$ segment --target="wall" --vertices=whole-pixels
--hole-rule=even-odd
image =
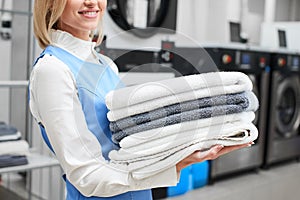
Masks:
[[[291,3],[291,0],[277,0],[276,8],[276,12],[275,21],[288,21],[290,20],[291,6],[290,7]]]
[[[207,8],[209,11],[206,17],[207,22],[206,30],[205,28],[206,36],[202,42],[209,41],[215,42],[228,43],[229,41],[229,21],[238,22],[240,21],[240,15],[241,1],[237,0],[217,1],[219,0],[210,0]],[[206,16],[199,16],[200,15],[202,15],[202,13],[198,13],[198,19],[199,18],[204,17]]]
[[[259,45],[260,39],[260,34],[257,34],[261,32],[261,24],[264,20],[264,7],[265,2],[260,0],[244,0],[244,11],[241,17],[241,20],[243,28],[243,32],[245,32],[248,36],[249,37],[248,42],[250,44]]]
[[[106,13],[104,20],[104,33],[108,36],[108,40],[107,45],[112,48],[119,48],[132,49],[144,47],[145,48],[155,49],[159,49],[161,45],[161,40],[167,40],[176,41],[176,46],[199,46],[199,42],[203,41],[207,38],[207,33],[209,5],[210,0],[189,0],[188,3],[184,0],[178,0],[177,21],[177,34],[163,34],[161,33],[147,39],[141,39],[123,31],[113,22],[108,13]]]
[[[258,0],[225,0],[227,1],[210,0],[207,9],[210,12],[204,13],[198,12],[198,18],[206,18],[206,27],[201,31],[205,31],[205,37],[200,39],[200,42],[212,41],[215,42],[226,43],[230,42],[229,27],[229,21],[237,22],[241,22],[242,32],[246,34],[248,38],[248,43],[256,45],[259,44],[260,38],[258,32],[260,32],[260,25],[263,21],[264,9],[264,1]]]
[[[177,34],[167,34],[163,33],[157,34],[147,39],[142,39],[125,32],[122,30],[113,22],[108,13],[107,12],[104,18],[104,34],[107,35],[107,46],[113,48],[138,49],[136,48],[158,49],[161,47],[161,40],[169,40],[176,41],[177,45],[184,46],[197,46],[197,34],[200,32],[196,30],[196,26],[201,27],[205,26],[204,18],[198,18],[203,20],[198,21],[195,10],[195,4],[198,5],[199,0],[189,0],[189,4],[184,0],[178,0],[177,23]],[[204,6],[199,7],[201,11],[206,12],[207,8],[208,7]],[[205,33],[202,31],[200,38],[203,38]],[[208,1],[206,0],[200,0],[205,2],[206,5]],[[197,26],[192,25],[197,23]]]
[[[11,61],[10,57],[11,45],[11,40],[3,40],[0,36],[0,62],[1,60],[0,67],[1,72],[0,75],[0,81],[5,81],[10,80],[10,69]],[[10,119],[9,112],[9,89],[7,88],[1,88],[0,86],[0,97],[1,95],[0,102],[0,121],[5,121],[3,122],[9,123],[9,117]],[[0,3],[1,9],[11,9],[12,7],[12,2],[7,0],[6,1],[2,0],[0,0]],[[0,20],[7,16],[11,17],[10,15],[6,13],[0,12]]]
[[[288,49],[296,51],[300,51],[300,42],[299,38],[300,32],[300,22],[275,22],[273,23],[265,23],[262,25],[261,40],[260,45],[267,48],[273,48],[271,49],[279,48],[278,32],[278,29],[286,30],[287,44]]]
[[[9,41],[5,41],[1,39],[0,40],[0,61],[1,59],[0,68],[1,71],[0,76],[0,81],[9,80],[10,80],[10,56],[11,42]],[[0,121],[5,121],[3,122],[9,123],[9,92],[8,88],[1,88],[0,86],[0,97],[1,95],[0,102]]]
[[[229,43],[229,21],[242,22],[242,29],[249,37],[249,43],[257,45],[259,44],[260,38],[258,32],[260,32],[260,25],[263,21],[264,11],[264,1],[258,0],[189,0],[188,3],[184,0],[178,0],[177,27],[177,35],[158,34],[148,39],[141,39],[127,33],[125,33],[118,27],[115,24],[107,13],[104,20],[104,32],[108,37],[108,41],[107,45],[110,47],[132,49],[144,47],[156,49],[160,47],[160,41],[167,39],[176,41],[177,46],[198,46],[202,43],[211,42]]]
[[[300,7],[300,1],[298,0],[293,0],[294,4],[293,8],[294,6],[294,8],[293,12],[294,16],[293,20],[296,21],[300,21],[300,11],[299,13]]]

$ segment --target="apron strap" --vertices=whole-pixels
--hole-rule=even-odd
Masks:
[[[40,121],[39,125],[41,132],[43,138],[50,150],[55,154],[54,149],[53,151],[52,145],[51,145],[49,140],[45,129],[42,123]]]

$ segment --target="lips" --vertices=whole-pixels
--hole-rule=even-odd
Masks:
[[[77,13],[81,14],[86,17],[96,17],[99,11],[80,11]]]

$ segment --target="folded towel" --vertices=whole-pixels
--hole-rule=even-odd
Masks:
[[[242,112],[244,108],[240,106],[236,105],[225,105],[221,106],[218,106],[210,107],[194,110],[192,110],[176,114],[155,120],[142,124],[135,126],[130,127],[118,132],[112,134],[112,140],[116,143],[118,143],[125,137],[136,133],[145,131],[161,127],[163,127],[179,123],[183,123],[184,122],[189,121],[206,118],[210,118],[215,116],[224,115]]]
[[[0,155],[0,168],[7,167],[17,166],[22,165],[28,164],[28,161],[26,156],[22,155]]]
[[[256,105],[253,110],[248,110],[243,107],[244,103],[231,105],[225,104],[204,107],[203,112],[199,114],[199,109],[189,108],[183,111],[177,107],[170,111],[171,114],[165,115],[165,111],[163,107],[203,98],[241,93],[251,93],[252,87],[252,82],[246,74],[239,72],[213,72],[176,78],[160,81],[147,83],[124,88],[112,91],[107,95],[105,100],[109,111],[107,115],[110,122],[119,122],[125,118],[132,120],[130,116],[137,115],[142,118],[138,119],[139,125],[135,122],[125,123],[125,129],[116,127],[120,135],[117,134],[116,142],[121,139],[119,150],[110,150],[109,157],[111,164],[125,170],[130,171],[132,176],[137,179],[142,179],[153,175],[173,166],[192,153],[200,149],[205,155],[207,149],[217,144],[221,144],[225,146],[244,144],[248,143],[257,139],[258,135],[257,129],[252,123],[255,116],[253,111],[257,110],[258,102],[254,94]],[[154,114],[155,110],[160,114],[149,117],[149,113]],[[131,129],[135,130],[131,132],[126,132]],[[147,115],[139,115],[147,112]],[[202,117],[207,115],[207,119]],[[154,116],[154,120],[150,118]]]
[[[239,91],[252,90],[252,82],[246,74],[239,72],[213,72],[207,73],[180,77],[154,82],[150,82],[120,89],[112,91],[106,95],[106,105],[110,110],[114,110],[132,105],[159,98],[168,96],[172,96],[175,94],[185,93],[189,91],[193,91],[199,89],[219,88],[216,94],[223,94],[232,93],[232,90]]]
[[[112,121],[110,124],[110,130],[113,132],[117,132],[129,127],[138,125],[171,115],[186,111],[197,109],[222,105],[238,105],[241,110],[248,108],[247,110],[256,110],[258,105],[258,101],[254,93],[249,91],[241,93],[216,96],[203,98],[174,104],[166,106],[144,113],[139,114],[132,116],[127,117],[116,121]]]
[[[192,153],[198,150],[204,151],[214,145],[219,144],[226,146],[242,144],[245,144],[255,140],[259,136],[256,128],[253,124],[249,124],[243,127],[246,128],[229,127],[225,127],[221,132],[219,137],[208,139],[198,138],[200,139],[194,139],[187,143],[184,143],[180,145],[165,151],[161,152],[154,153],[148,152],[146,156],[140,152],[125,152],[121,153],[113,150],[110,154],[111,162],[120,168],[128,170],[131,172],[133,177],[137,179],[141,179],[146,178],[162,171],[176,165],[180,161]],[[130,159],[126,160],[123,159],[124,154],[125,156]],[[146,148],[153,148],[148,146],[143,147]],[[121,159],[119,160],[114,160],[114,158]],[[225,134],[228,137],[224,137]]]
[[[202,108],[183,112],[175,114],[165,117],[157,119],[134,126],[129,127],[117,132],[112,132],[112,139],[115,143],[119,143],[124,137],[140,132],[161,127],[168,126],[173,124],[182,123],[188,121],[196,120],[201,119],[208,118],[221,115],[226,115],[236,113],[240,113],[244,111],[255,111],[258,106],[258,101],[254,93],[250,92],[248,96],[251,96],[251,98],[244,98],[245,102],[240,102],[240,104],[230,105],[226,105],[207,107]]]
[[[144,157],[139,157],[139,158],[127,161],[114,161],[114,163],[119,165],[121,164],[126,165],[128,170],[132,172],[133,172],[146,167],[154,167],[150,165],[153,165],[157,163],[157,162],[161,162],[162,160],[167,159],[173,155],[179,152],[183,153],[183,151],[189,151],[188,148],[192,146],[197,146],[197,148],[185,154],[187,156],[196,151],[205,151],[217,144],[228,146],[244,144],[250,143],[255,137],[252,129],[252,135],[254,136],[250,136],[250,130],[244,129],[242,129],[237,132],[234,134],[241,135],[241,138],[237,139],[238,136],[233,135],[232,133],[232,137],[237,137],[234,139],[227,138],[211,139],[206,139],[190,141],[189,143],[184,143],[171,149],[166,150],[166,151],[159,154],[155,154]],[[175,164],[176,164],[185,157],[181,157],[179,161],[178,159]],[[167,168],[172,166],[168,165],[168,163],[165,163],[165,164]],[[155,170],[158,169],[157,167]]]
[[[147,156],[152,156],[157,154],[164,153],[179,146],[195,141],[219,140],[223,141],[238,141],[242,142],[246,139],[244,136],[239,138],[238,137],[234,138],[232,136],[236,136],[236,133],[241,132],[241,130],[250,130],[250,134],[246,138],[251,137],[251,139],[257,137],[256,132],[256,127],[251,123],[246,123],[237,121],[237,122],[222,124],[212,126],[208,126],[201,128],[175,134],[169,135],[165,137],[149,141],[139,145],[128,147],[130,148],[121,148],[118,150],[114,150],[109,153],[109,158],[115,161],[122,161],[127,162],[131,161],[132,162],[141,159],[143,160],[148,159]]]
[[[17,130],[18,129],[14,127],[9,125],[4,122],[0,122],[0,142],[13,140],[17,140],[21,139],[21,133]]]
[[[10,154],[17,155],[28,155],[29,153],[29,145],[27,141],[23,140],[15,140],[17,141],[12,141],[0,142],[0,155]]]
[[[187,156],[200,149],[204,149],[205,150],[210,147],[214,145],[219,144],[227,146],[235,145],[244,144],[250,143],[255,137],[253,133],[253,138],[249,137],[242,142],[238,141],[230,140],[215,140],[200,142],[192,143],[187,146],[179,151],[177,151],[173,153],[169,156],[165,158],[161,158],[156,160],[158,161],[154,163],[139,169],[135,170],[132,172],[132,176],[136,179],[143,179],[152,176],[173,166],[174,166],[183,159],[187,157]],[[245,134],[249,131],[247,130],[241,130],[240,134],[241,133],[244,132]],[[207,154],[207,150],[201,153],[203,154]],[[137,162],[136,165],[139,166],[141,162]]]
[[[196,130],[205,127],[213,127],[228,123],[240,122],[249,123],[253,121],[255,117],[255,113],[251,111],[249,112],[245,112],[234,114],[217,116],[215,117],[196,120],[190,121],[158,128],[133,134],[122,139],[119,144],[121,148],[127,148],[148,142],[148,141],[155,140],[161,138],[178,133],[183,133],[192,130]]]
[[[241,84],[238,80],[236,85],[223,85],[211,86],[204,87],[197,89],[193,90],[189,90],[186,92],[170,94],[171,95],[164,95],[161,97],[155,98],[135,104],[128,103],[124,104],[124,107],[116,109],[110,109],[107,115],[109,121],[116,121],[123,118],[134,115],[146,112],[169,105],[197,99],[225,94],[231,94],[238,93],[246,91],[251,91],[252,87],[252,83],[249,78],[245,75],[249,79],[245,79],[246,83]],[[122,96],[122,90],[115,90],[120,91],[120,95],[118,98],[119,93],[116,92],[114,99],[120,99],[127,98]],[[148,91],[143,87],[140,89],[144,92],[139,92],[142,93]],[[132,96],[136,96],[135,91],[133,91],[134,95]],[[124,101],[120,100],[122,103],[126,103]],[[131,102],[130,98],[127,102]],[[146,94],[145,99],[148,99]],[[152,95],[155,96],[156,92]],[[218,79],[214,80],[218,82]],[[143,99],[143,96],[139,97]],[[131,98],[131,96],[127,97]]]

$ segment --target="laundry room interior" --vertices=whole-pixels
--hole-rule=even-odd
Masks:
[[[218,118],[224,124],[218,124],[218,130],[208,125],[213,121],[204,121],[202,114],[196,119],[202,123],[207,122],[207,138],[216,131],[222,132],[226,127],[225,121],[238,112],[249,112],[250,106],[253,116],[243,116],[257,130],[257,138],[250,145],[224,154],[212,159],[208,159],[188,165],[177,174],[177,183],[172,185],[163,184],[163,180],[146,181],[153,200],[196,200],[200,199],[219,200],[255,199],[260,200],[300,200],[300,88],[300,0],[75,0],[63,0],[64,5],[82,4],[80,10],[88,3],[96,5],[106,2],[106,9],[97,30],[93,30],[90,39],[95,45],[93,51],[111,59],[118,69],[117,75],[125,88],[132,88],[133,93],[111,99],[112,106],[107,106],[108,120],[115,117],[115,122],[125,119],[112,109],[114,101],[130,103],[141,102],[137,94],[145,94],[152,97],[164,92],[171,93],[183,89],[186,93],[187,82],[165,88],[161,84],[192,76],[205,77],[198,81],[206,85],[222,85],[221,92],[226,99],[230,93],[221,77],[206,79],[206,75],[224,73],[228,74],[238,72],[251,83],[246,102],[250,105],[242,111],[233,111],[231,107],[221,111],[211,110],[220,100],[213,100],[215,90],[206,87],[206,95],[201,100],[194,88],[192,98],[202,101],[209,93],[212,102],[206,109],[212,119]],[[64,161],[53,150],[41,123],[35,116],[39,116],[33,109],[31,86],[33,68],[40,58],[44,58],[44,51],[35,35],[39,27],[34,22],[35,3],[42,0],[0,0],[0,123],[0,200],[59,200],[70,199],[66,185],[66,171],[73,171],[63,164],[74,159]],[[178,135],[165,143],[154,139],[147,144],[139,144],[134,148],[152,152],[161,147],[170,158],[157,157],[159,167],[161,162],[173,167],[182,162],[171,160],[179,153],[176,149],[186,141],[186,148],[193,146],[192,139]],[[190,99],[184,94],[156,102],[148,99],[138,108],[149,114],[148,107],[167,109],[167,106],[178,105],[180,110],[191,105],[178,99]],[[117,145],[126,152],[127,141],[140,142],[147,139],[138,136],[129,138],[132,134],[128,133],[128,139],[119,139]],[[186,127],[181,127],[173,121],[168,123],[164,121],[164,125],[159,130],[171,130],[176,124],[184,135]],[[245,135],[235,135],[224,140],[237,141],[241,138],[246,140],[251,131],[245,129]],[[192,125],[195,112],[179,119],[181,124],[185,119]],[[204,148],[194,148],[194,152],[208,152],[214,145],[207,147],[203,141]],[[128,108],[124,113],[130,117],[141,115]],[[94,11],[84,12],[77,12],[90,19]],[[127,182],[134,181],[135,174],[129,171]],[[151,130],[140,130],[136,126],[137,134],[152,133]],[[110,141],[116,141],[115,130],[111,130]],[[83,185],[90,183],[84,179],[72,181]],[[109,196],[91,196],[91,200],[104,199]],[[225,141],[222,147],[230,146],[237,143]],[[229,77],[224,81],[234,82],[236,77]],[[110,157],[102,168],[115,160]],[[154,153],[143,157],[139,157],[142,161],[148,157],[155,156]],[[157,121],[151,118],[154,113],[144,124]],[[125,159],[124,163],[131,167],[132,162]],[[167,119],[172,119],[168,113],[162,113]],[[164,149],[173,141],[172,149]],[[162,184],[158,187],[153,187],[156,181]],[[85,168],[78,163],[74,168]],[[118,131],[125,134],[119,124]],[[82,171],[87,177],[94,175]],[[147,84],[154,86],[147,90]],[[58,146],[64,141],[56,141]],[[116,192],[120,186],[116,182]],[[48,136],[52,143],[54,138]],[[200,126],[199,131],[206,129]],[[103,38],[99,43],[97,38]],[[104,180],[99,176],[99,182]],[[93,190],[98,187],[91,186]]]

